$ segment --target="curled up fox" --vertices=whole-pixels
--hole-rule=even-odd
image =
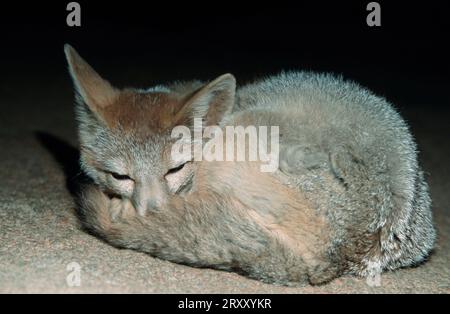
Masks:
[[[417,161],[416,145],[405,122],[388,102],[355,83],[331,75],[306,72],[286,72],[237,88],[234,75],[226,74],[206,83],[197,81],[181,82],[145,89],[118,89],[99,76],[70,46],[66,44],[65,52],[75,87],[82,169],[93,180],[80,197],[80,217],[85,228],[115,246],[138,250],[163,259],[188,265],[234,271],[265,282],[287,285],[322,284],[344,274],[368,276],[422,262],[433,248],[435,237],[428,187]],[[197,118],[202,122],[201,131],[212,125],[224,131],[227,126],[275,126],[279,129],[278,140],[277,168],[273,171],[261,171],[262,160],[214,160],[196,159],[190,153],[174,159],[173,146],[179,139],[173,137],[173,129],[180,125],[195,132],[194,122]],[[250,154],[252,149],[247,146],[243,149]],[[201,145],[205,147],[209,143],[207,138]]]

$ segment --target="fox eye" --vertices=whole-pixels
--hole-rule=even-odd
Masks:
[[[132,178],[127,175],[124,175],[113,172],[110,172],[110,173],[114,179],[119,180],[132,180]]]
[[[184,167],[187,163],[188,162],[184,163],[176,167],[169,169],[167,173],[165,174],[167,175],[175,173],[179,171],[184,168]]]

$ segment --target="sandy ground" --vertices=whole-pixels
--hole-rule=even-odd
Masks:
[[[290,288],[265,284],[231,273],[206,269],[197,269],[153,258],[144,254],[128,250],[119,250],[80,230],[75,214],[72,194],[74,187],[71,178],[77,174],[76,132],[72,105],[70,85],[67,80],[62,83],[48,83],[45,91],[30,90],[24,89],[19,95],[5,85],[1,86],[0,147],[0,292],[64,292],[79,293],[83,292],[186,293],[417,293],[450,293],[450,287],[450,192],[450,167],[448,161],[450,128],[444,113],[437,110],[430,113],[424,108],[415,107],[404,112],[420,145],[422,163],[427,173],[433,199],[435,219],[439,237],[435,251],[426,263],[418,267],[387,273],[381,276],[381,287],[370,287],[363,278],[343,277],[323,286]],[[74,261],[81,266],[81,286],[69,287],[66,281],[69,272],[66,267]]]

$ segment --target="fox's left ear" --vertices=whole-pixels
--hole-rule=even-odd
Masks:
[[[205,126],[210,125],[218,125],[228,113],[232,111],[235,100],[236,80],[232,74],[224,74],[202,87],[190,97],[182,108],[177,114],[176,119],[177,123],[181,124],[188,123],[192,123],[194,118],[202,118]]]

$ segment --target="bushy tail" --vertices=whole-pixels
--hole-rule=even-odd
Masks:
[[[93,185],[85,188],[80,200],[80,219],[86,229],[117,247],[135,249],[166,260],[196,266],[238,271],[249,276],[266,282],[290,285],[304,284],[306,280],[317,284],[328,281],[337,276],[338,270],[327,261],[318,261],[308,268],[301,256],[288,249],[284,243],[242,212],[236,211],[227,201],[225,196],[218,197],[213,201],[198,200],[195,206],[182,204],[140,217],[132,207],[119,206],[120,202],[109,198],[97,187]]]
[[[362,230],[366,229],[373,242],[369,241],[361,260],[361,264],[353,268],[353,272],[361,275],[365,275],[371,272],[370,268],[376,267],[379,271],[414,265],[424,260],[433,248],[436,235],[432,221],[431,202],[428,190],[428,186],[421,171],[416,169],[411,181],[411,189],[413,193],[412,202],[405,202],[401,194],[392,186],[392,174],[387,170],[382,157],[378,158],[377,153],[372,153],[370,158],[358,158],[346,152],[332,157],[332,168],[338,178],[342,179],[347,188],[346,192],[350,199],[358,200],[366,210],[359,213],[353,211],[351,218],[364,214],[367,218],[362,219],[362,223],[358,228]],[[372,161],[376,166],[367,165],[367,160]]]
[[[120,200],[116,199],[111,199],[95,185],[90,185],[83,188],[82,193],[79,199],[79,217],[83,227],[91,233],[105,240],[116,247],[141,249],[142,241],[139,236],[146,232],[143,224],[138,218],[134,209],[127,210],[120,205]]]
[[[421,262],[427,257],[434,246],[436,237],[436,232],[433,224],[433,220],[431,208],[431,200],[429,195],[428,186],[426,182],[422,171],[418,171],[415,183],[415,193],[411,208],[409,213],[404,215],[387,225],[388,229],[384,238],[382,238],[385,253],[384,254],[386,268],[393,269],[401,267],[414,265]]]

